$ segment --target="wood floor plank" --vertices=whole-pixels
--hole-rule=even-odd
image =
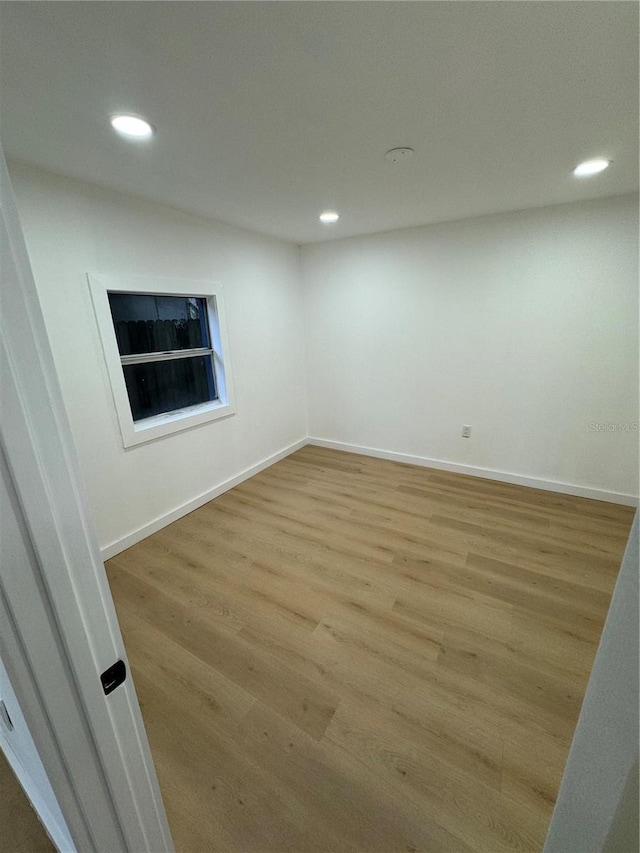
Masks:
[[[344,704],[334,718],[324,737],[359,760],[370,770],[379,774],[389,788],[398,790],[418,805],[422,812],[472,849],[487,851],[520,851],[540,849],[547,823],[540,814],[487,787],[478,779],[468,782],[465,776],[452,770],[451,765],[439,761],[432,753],[388,728],[381,728],[380,721],[366,708],[358,708]]]
[[[560,725],[560,720],[568,720],[570,726],[575,726],[581,703],[581,693],[574,684],[568,684],[565,679],[523,662],[489,650],[485,645],[482,649],[471,631],[445,631],[438,660],[442,666],[467,675],[498,692],[523,702]]]
[[[528,737],[515,739],[506,738],[504,744],[501,790],[514,799],[547,816],[550,821],[562,777],[566,756],[566,750],[563,743],[556,738],[546,733],[530,732]]]
[[[358,759],[325,737],[320,744],[311,741],[301,732],[292,732],[277,715],[259,702],[242,724],[247,733],[244,743],[251,756],[261,763],[272,767],[292,790],[307,790],[306,799],[323,819],[340,836],[335,851],[370,851],[374,853],[386,853],[397,850],[409,853],[442,853],[455,850],[466,853],[470,850],[436,820],[425,821],[422,812],[397,789],[385,783],[377,773],[368,771]]]
[[[473,570],[474,576],[469,575],[463,576],[463,584],[480,585],[486,590],[489,585],[493,595],[503,595],[514,604],[552,615],[553,611],[550,600],[562,602],[562,607],[601,619],[607,612],[611,590],[603,591],[554,577],[540,572],[502,561],[468,552],[465,567]],[[544,606],[540,608],[532,598],[539,595],[545,598]],[[486,583],[481,584],[482,577]],[[448,570],[450,575],[454,570]]]
[[[597,639],[609,600],[607,594],[523,569],[506,562],[469,553],[464,567],[436,561],[417,560],[405,557],[396,558],[393,563],[402,569],[400,584],[408,580],[413,586],[412,592],[425,595],[434,592],[440,593],[444,591],[470,596],[474,592],[489,599],[495,599],[507,605],[517,605],[525,611],[531,611],[564,624],[569,619],[576,630],[588,640]]]
[[[597,643],[585,639],[580,632],[576,632],[570,620],[560,625],[557,620],[549,619],[544,616],[534,614],[518,607],[514,607],[511,643],[517,649],[528,649],[537,655],[540,659],[548,661],[550,665],[569,667],[576,675],[589,676],[597,648]]]
[[[0,850],[10,853],[55,853],[55,848],[32,806],[14,774],[12,769],[5,757],[4,753],[0,750]]]
[[[448,665],[441,654],[435,664],[425,655],[418,661],[406,654],[385,662],[382,652],[375,657],[349,639],[334,631],[327,631],[322,623],[314,633],[315,637],[331,637],[338,643],[339,649],[326,649],[321,659],[324,677],[336,692],[361,702],[381,704],[419,729],[422,719],[451,720],[467,729],[469,739],[468,748],[473,753],[481,752],[480,743],[492,741],[496,732],[516,738],[525,736],[527,731],[552,732],[563,736],[572,731],[575,722],[573,706],[564,702],[557,708],[553,702],[545,703],[537,697],[535,683],[517,688],[523,665],[519,663],[506,669],[516,682],[509,688],[498,679],[487,679],[481,666],[476,668]],[[307,659],[318,655],[317,646],[306,650]],[[287,652],[277,648],[273,651],[285,661]],[[573,681],[570,686],[574,694],[580,685]],[[558,682],[552,682],[554,689],[558,690]],[[540,677],[547,676],[544,669]],[[531,693],[525,691],[530,685]]]
[[[449,482],[444,478],[434,478],[418,485],[399,486],[398,490],[423,500],[438,500],[441,506],[455,505],[476,508],[483,506],[497,512],[499,518],[505,513],[514,519],[519,516],[531,523],[538,519],[563,527],[573,535],[578,531],[589,530],[613,536],[628,528],[633,517],[633,508],[608,504],[601,502],[527,489],[531,494],[523,497],[520,491],[507,495],[491,485],[494,481],[483,481],[490,486],[479,491],[458,480]],[[594,513],[591,509],[591,504],[596,504],[599,509]],[[613,514],[606,509],[611,506],[615,506]],[[446,475],[453,478],[462,475]]]
[[[186,846],[177,839],[177,850],[223,850],[238,853],[249,850],[296,853],[303,849],[319,852],[337,848],[330,828],[314,818],[313,813],[294,797],[267,765],[255,762],[248,750],[241,748],[228,730],[221,733],[210,716],[201,714],[187,704],[188,696],[176,695],[170,682],[151,679],[144,670],[134,668],[134,677],[140,682],[143,698],[143,712],[152,719],[151,737],[161,761],[161,782],[171,775],[170,784],[179,783],[180,793],[174,790],[184,804],[190,819],[188,829],[190,841]],[[208,819],[213,810],[216,819]]]
[[[316,853],[503,853],[540,852],[633,515],[627,507],[308,446],[110,560],[107,569],[178,853]]]
[[[469,590],[429,588],[420,592],[415,592],[409,597],[403,594],[398,596],[393,606],[394,611],[416,621],[444,629],[449,626],[458,627],[468,627],[485,636],[505,639],[510,636],[512,620],[512,605],[497,598],[488,596]]]
[[[205,719],[217,722],[219,726],[234,725],[247,714],[256,701],[255,697],[195,655],[189,653],[164,633],[141,621],[133,614],[123,608],[120,612],[120,620],[123,633],[131,651],[131,665],[137,669],[144,672],[157,683],[163,683],[177,695],[183,695],[186,690],[190,695],[188,706],[192,712]]]
[[[322,736],[340,699],[327,690],[283,666],[262,649],[257,649],[238,636],[221,631],[200,613],[185,607],[170,597],[129,575],[122,573],[115,580],[115,595],[120,594],[121,607],[126,608],[158,630],[163,631],[176,643],[227,677],[255,697],[263,699],[314,737]],[[136,602],[132,606],[129,597]]]
[[[386,724],[395,730],[404,732],[411,741],[422,745],[434,756],[483,781],[487,785],[499,787],[501,770],[502,738],[500,733],[478,726],[453,703],[443,702],[441,695],[434,696],[423,689],[429,675],[429,666],[404,650],[392,649],[384,642],[376,644],[372,636],[368,640],[362,631],[329,616],[313,634],[338,647],[339,652],[326,667],[348,701],[377,711],[379,718],[385,716]],[[377,670],[375,678],[369,673],[372,666]],[[362,677],[361,672],[369,672],[367,679]]]

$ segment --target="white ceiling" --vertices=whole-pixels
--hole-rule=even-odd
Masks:
[[[634,191],[638,185],[638,4],[626,2],[2,2],[0,12],[2,43],[1,132],[6,155],[58,172],[301,243]],[[119,110],[142,114],[157,126],[157,135],[147,144],[127,142],[113,133],[106,118]],[[613,167],[595,178],[579,180],[569,174],[576,162],[598,155],[613,159]],[[386,163],[383,152],[398,145],[415,148],[415,156],[405,163]],[[321,226],[316,217],[325,207],[338,209],[342,219],[334,226]]]

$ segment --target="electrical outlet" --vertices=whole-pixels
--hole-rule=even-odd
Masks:
[[[469,438],[471,434],[471,426],[469,425],[463,425],[461,434],[463,438]]]

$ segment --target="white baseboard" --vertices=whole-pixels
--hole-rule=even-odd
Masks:
[[[146,524],[127,535],[101,548],[101,554],[103,561],[107,560],[137,543],[173,522],[195,510],[227,491],[231,489],[308,444],[307,439],[302,439],[262,460],[239,474],[223,482],[204,493]]]
[[[638,506],[638,497],[631,495],[526,476],[490,469],[378,449],[313,437],[309,437],[307,444],[409,464],[469,475],[477,477],[559,493],[636,507]]]
[[[243,482],[308,444],[430,468],[458,473],[570,495],[637,507],[638,500],[637,496],[514,474],[506,472],[362,446],[312,437],[298,441],[254,465],[202,494],[102,548],[101,555],[103,560],[107,560]]]

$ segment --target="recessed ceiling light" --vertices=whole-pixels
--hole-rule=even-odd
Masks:
[[[319,216],[320,221],[326,224],[331,223],[335,223],[339,218],[339,214],[334,211],[323,211]]]
[[[595,175],[603,171],[609,167],[611,161],[603,158],[597,158],[585,161],[580,164],[573,169],[573,174],[578,177],[583,177]]]
[[[384,156],[385,160],[395,163],[410,159],[414,153],[413,149],[406,147],[399,147],[387,151]]]
[[[120,134],[132,139],[147,139],[153,135],[154,129],[152,125],[144,119],[137,116],[120,114],[122,115],[115,115],[110,118],[110,122],[113,128]]]

